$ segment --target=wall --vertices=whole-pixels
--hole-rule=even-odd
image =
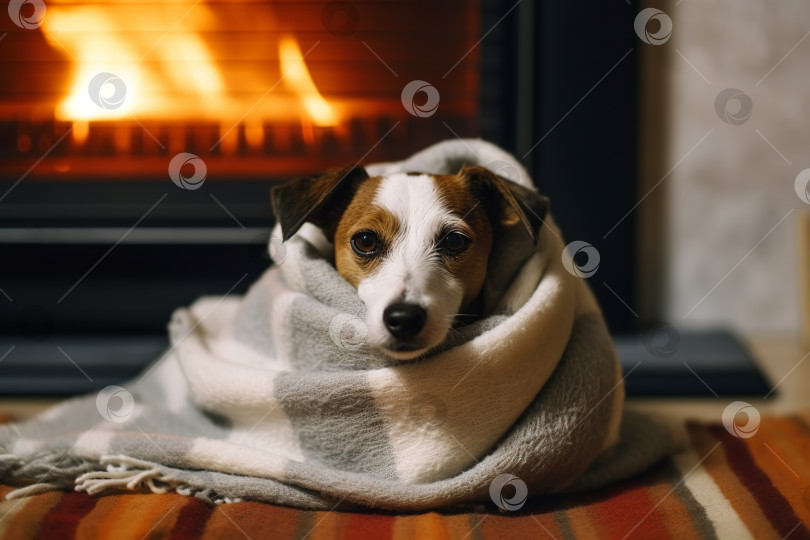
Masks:
[[[643,233],[650,257],[641,267],[653,275],[648,281],[647,308],[656,310],[674,325],[684,327],[727,325],[748,333],[781,333],[797,331],[799,314],[796,223],[800,212],[810,210],[793,189],[797,174],[810,166],[810,3],[803,0],[688,0],[660,6],[672,19],[672,37],[663,45],[640,44],[648,72],[645,88],[645,142],[642,148],[643,195],[664,177],[641,215],[649,229]],[[744,94],[724,100],[728,88],[736,88]],[[664,292],[657,299],[650,284]],[[664,264],[657,266],[656,250]]]

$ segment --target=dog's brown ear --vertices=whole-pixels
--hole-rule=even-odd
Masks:
[[[544,221],[549,207],[549,199],[535,191],[500,176],[481,166],[463,167],[459,175],[466,177],[478,192],[478,196],[484,201],[488,211],[496,213],[496,221],[503,227],[511,227],[519,223],[523,224],[532,242],[536,245],[537,241],[537,232]]]
[[[341,169],[335,169],[328,172],[299,179],[271,188],[271,198],[273,210],[282,230],[282,238],[285,242],[306,222],[310,222],[322,229],[329,240],[333,240],[337,224],[359,185],[369,177],[364,168],[360,166],[354,166]]]

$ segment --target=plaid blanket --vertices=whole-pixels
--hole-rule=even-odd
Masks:
[[[529,241],[508,246],[514,271],[487,316],[456,330],[439,351],[412,363],[397,362],[370,347],[362,340],[365,307],[354,289],[338,275],[316,227],[303,229],[273,253],[277,263],[242,297],[204,298],[174,314],[170,327],[171,349],[136,381],[58,405],[30,423],[0,428],[0,478],[29,479],[31,484],[7,495],[14,498],[67,487],[93,494],[145,487],[157,493],[172,491],[221,503],[249,499],[316,509],[361,506],[413,511],[497,498],[505,509],[522,506],[528,494],[592,489],[642,471],[672,450],[674,444],[667,429],[639,415],[622,415],[623,392],[620,367],[608,331],[586,282],[575,274],[558,231],[550,219],[540,228],[537,248]],[[432,148],[399,166],[401,171],[431,163],[433,172],[442,173],[463,161],[484,166],[497,156],[530,188],[528,176],[510,156],[481,141],[455,141]]]
[[[170,538],[176,540],[204,538],[273,538],[279,540],[341,538],[366,539],[435,538],[462,540],[488,540],[522,538],[562,539],[595,538],[614,540],[745,538],[798,540],[810,538],[810,463],[807,459],[810,442],[810,412],[781,417],[763,417],[756,435],[748,438],[734,437],[721,424],[689,423],[689,448],[637,477],[586,494],[532,498],[518,511],[504,511],[492,503],[463,513],[434,512],[403,515],[300,510],[255,502],[210,506],[199,500],[174,493],[115,495],[99,498],[82,493],[53,492],[15,500],[1,500],[13,488],[0,485],[0,537],[5,540],[39,538],[85,539],[108,538]]]

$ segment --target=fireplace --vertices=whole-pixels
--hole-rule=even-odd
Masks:
[[[490,0],[354,2],[107,0],[101,2],[16,0],[0,24],[0,60],[5,77],[0,96],[0,355],[13,344],[16,351],[3,361],[1,380],[26,382],[1,385],[0,393],[71,393],[122,380],[160,353],[171,311],[201,296],[243,292],[270,264],[266,251],[272,219],[268,192],[272,184],[335,166],[399,159],[440,139],[481,136],[519,156],[552,201],[552,209],[568,240],[589,240],[604,254],[593,288],[614,332],[634,331],[640,324],[626,306],[635,306],[636,225],[632,216],[603,240],[602,235],[636,202],[637,44],[633,32],[613,32],[616,25],[632,25],[636,5],[592,6],[584,20],[575,5]]]

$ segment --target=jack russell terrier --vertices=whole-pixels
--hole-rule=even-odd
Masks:
[[[538,232],[548,209],[548,199],[536,192],[499,176],[481,166],[465,167],[456,175],[437,175],[410,172],[370,177],[363,167],[356,166],[296,180],[271,189],[272,204],[285,242],[307,221],[320,228],[334,247],[334,259],[337,272],[353,286],[366,306],[367,341],[393,359],[408,360],[422,356],[441,343],[459,317],[480,314],[482,309],[482,288],[488,275],[500,262],[493,259],[493,247],[502,240],[502,233],[520,224],[526,229],[524,235],[536,246]]]

